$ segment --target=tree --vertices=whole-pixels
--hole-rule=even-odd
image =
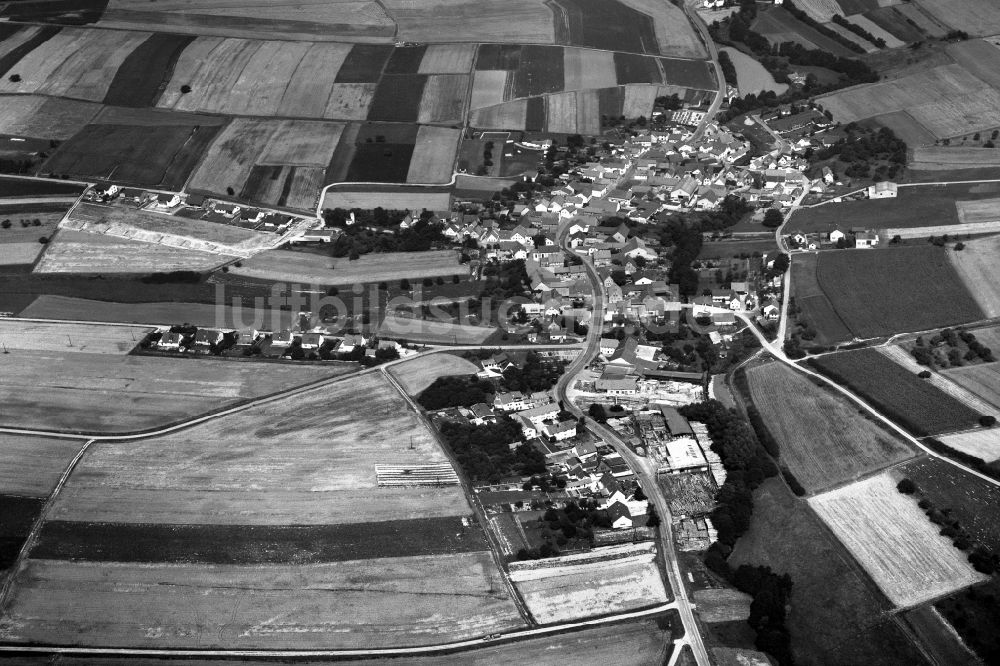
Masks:
[[[914,493],[917,489],[916,485],[911,479],[907,478],[903,478],[897,485],[897,490],[901,493],[909,495]]]
[[[918,373],[918,377],[922,379],[929,379],[932,375],[931,371],[925,370]]]
[[[780,210],[774,208],[770,208],[765,213],[763,221],[764,226],[771,228],[779,227],[784,222],[784,218]]]
[[[182,94],[187,94],[191,92],[191,86],[187,84],[185,84],[181,86],[180,90]]]
[[[14,82],[20,82],[22,77],[18,74],[13,74],[9,77],[9,81]]]
[[[39,238],[38,242],[43,245],[44,245],[48,244],[49,240],[47,237],[43,236]]]
[[[984,427],[991,427],[996,424],[997,420],[995,416],[989,415],[984,415],[979,418],[979,424]]]
[[[0,225],[4,229],[8,229],[11,227],[11,223],[9,219],[4,219]]]
[[[411,289],[411,285],[407,277],[400,280],[399,286],[401,290],[407,291]]]
[[[657,527],[661,522],[659,517],[656,512],[654,507],[651,503],[648,504],[647,517],[647,521],[646,525],[649,527]]]
[[[234,196],[235,192],[234,188],[230,187],[226,188],[227,195],[232,196]]]

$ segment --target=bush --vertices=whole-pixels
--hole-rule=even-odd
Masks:
[[[901,493],[905,494],[910,495],[917,491],[917,487],[915,483],[909,478],[903,478],[897,485],[897,490]]]
[[[922,379],[926,379],[931,378],[932,374],[929,370],[925,370],[918,373],[918,377]]]

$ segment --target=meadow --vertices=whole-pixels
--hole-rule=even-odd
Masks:
[[[260,253],[243,262],[243,266],[229,269],[232,274],[261,279],[327,285],[348,285],[372,282],[421,279],[425,277],[447,276],[467,273],[467,268],[459,264],[457,255],[451,251],[434,251],[410,253],[391,253],[367,254],[351,262],[348,257],[333,258],[317,254],[282,250],[271,250]]]
[[[478,370],[478,366],[467,360],[452,354],[437,354],[423,355],[393,366],[389,371],[409,395],[416,396],[429,386],[438,378],[444,376],[475,374]]]
[[[854,406],[781,363],[770,363],[752,368],[747,374],[753,401],[779,446],[781,463],[787,465],[797,480],[811,493],[854,480],[913,456],[913,452],[904,441],[858,413]]]
[[[895,605],[899,607],[909,607],[984,580],[985,576],[976,572],[966,560],[964,553],[953,546],[950,539],[939,534],[938,529],[918,507],[916,499],[896,491],[896,482],[890,474],[882,474],[809,499],[810,505]]]
[[[744,95],[749,94],[758,94],[764,91],[772,91],[779,95],[783,94],[788,88],[788,84],[780,84],[776,82],[771,74],[764,68],[762,64],[752,57],[732,47],[726,47],[721,50],[727,53],[736,69],[739,93]]]

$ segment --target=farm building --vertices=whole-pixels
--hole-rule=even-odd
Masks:
[[[896,198],[898,195],[898,187],[896,183],[887,181],[882,181],[868,187],[868,195],[869,199],[875,199]]]

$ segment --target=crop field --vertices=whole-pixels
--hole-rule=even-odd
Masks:
[[[698,515],[710,512],[716,506],[715,497],[717,487],[711,476],[706,473],[693,473],[689,474],[671,474],[658,476],[658,482],[666,497],[670,507],[671,514],[675,517],[686,515]]]
[[[935,18],[929,13],[918,3],[902,3],[893,8],[908,22],[912,21],[921,31],[935,38],[939,38],[943,37],[950,31],[950,27],[946,24]]]
[[[388,0],[383,3],[398,25],[397,39],[409,42],[429,43],[468,42],[505,42],[550,44],[554,41],[552,13],[541,0],[515,0],[502,4],[485,3],[480,0],[449,0],[437,3],[431,7],[406,0]]]
[[[977,425],[980,414],[898,364],[873,348],[837,353],[816,358],[811,361],[825,373],[837,379],[858,394],[886,416],[898,422],[916,435],[939,434],[969,429]]]
[[[449,122],[460,123],[464,118],[465,102],[468,95],[469,81],[469,74],[443,74],[441,75],[429,75],[425,84],[416,119],[419,123],[440,123]]]
[[[920,146],[915,148],[913,158],[909,164],[910,168],[933,171],[976,168],[981,167],[1000,166],[1000,150],[977,147]]]
[[[927,38],[927,34],[915,20],[909,18],[901,12],[899,6],[885,6],[864,14],[864,17],[892,35],[896,40],[906,43],[921,41]],[[886,38],[887,45],[891,48],[891,42]],[[872,31],[876,36],[880,34]]]
[[[448,462],[434,438],[389,382],[376,372],[261,405],[172,434],[127,442],[102,442],[91,447],[60,494],[51,514],[53,520],[184,524],[289,525],[325,525],[465,515],[472,513],[459,487],[377,488],[375,464]]]
[[[801,0],[795,5],[816,21],[820,23],[829,23],[834,15],[842,15],[846,12],[838,4],[836,0]]]
[[[1000,364],[994,363],[980,365],[946,369],[941,373],[949,380],[989,403],[995,410],[1000,410]],[[988,345],[992,350],[998,347]]]
[[[693,595],[697,605],[699,618],[705,623],[746,621],[749,617],[752,597],[735,589],[719,588],[715,589],[696,590]]]
[[[872,666],[911,666],[928,663],[893,619],[884,618],[891,604],[804,501],[797,501],[779,478],[764,480],[754,493],[755,508],[749,530],[738,540],[729,561],[734,568],[744,564],[769,566],[775,571],[788,573],[794,580],[787,623],[790,631],[792,651],[798,663],[866,664]]]
[[[493,106],[473,109],[470,115],[470,125],[477,128],[488,129],[496,129],[523,130],[527,125],[527,115],[528,99],[521,99]]]
[[[2,95],[0,99],[0,133],[17,136],[64,140],[69,138],[78,132],[98,114],[103,106],[93,103],[30,95]]]
[[[963,404],[973,411],[982,414],[988,414],[998,411],[997,407],[984,400],[975,393],[968,390],[957,382],[949,381],[951,369],[933,373],[925,381]],[[917,374],[928,368],[919,364],[909,351],[898,345],[887,345],[878,347],[878,351],[905,369]],[[980,367],[991,367],[989,366],[976,366],[963,369],[971,370]]]
[[[962,282],[943,248],[927,245],[878,250],[849,250],[821,253],[816,271],[820,286],[840,317],[857,337],[867,338],[909,331],[916,331],[983,319],[983,313]]]
[[[255,278],[278,281],[289,281],[307,284],[343,285],[417,278],[444,276],[467,273],[467,268],[458,263],[458,256],[453,251],[434,251],[414,253],[386,253],[365,255],[352,262],[346,257],[336,259],[315,254],[269,249],[243,262],[243,267],[231,267],[230,273]]]
[[[4,358],[5,372],[0,379],[0,395],[8,407],[0,419],[4,426],[53,430],[111,433],[132,432],[170,424],[235,403],[352,371],[349,365],[292,365],[273,363],[247,363],[208,358],[186,359],[140,356],[121,356],[110,359],[105,355],[75,352],[74,349],[91,350],[81,344],[86,338],[71,332],[74,348],[68,347],[66,334],[58,340],[64,346],[58,350],[13,352]],[[129,335],[127,345],[134,344]],[[71,331],[72,327],[59,325]]]
[[[951,448],[980,459],[989,464],[1000,459],[1000,431],[993,429],[976,429],[969,431],[951,434],[937,438]]]
[[[372,559],[306,565],[294,564],[255,566],[192,564],[150,564],[77,562],[31,559],[15,580],[0,634],[5,642],[33,642],[156,647],[189,647],[194,637],[200,647],[363,648],[460,640],[520,626],[520,618],[501,584],[489,554],[484,553]]]
[[[407,393],[412,396],[416,396],[429,386],[439,377],[455,375],[468,375],[475,374],[478,370],[478,366],[463,358],[450,354],[438,354],[424,355],[393,366],[390,371]]]
[[[655,561],[655,547],[652,543],[602,548],[591,552],[532,561],[510,563],[510,577],[523,597],[533,617],[541,624],[553,623],[625,611],[665,603],[669,597]]]
[[[956,271],[982,311],[989,317],[1000,317],[1000,281],[995,279],[995,269],[1000,263],[1000,235],[966,241],[964,251],[948,253],[948,257]]]
[[[814,384],[807,378],[780,363],[770,363],[752,369],[747,373],[753,400],[770,431],[779,444],[781,462],[787,465],[795,477],[811,494],[844,482],[853,480],[913,456],[913,452],[903,440],[858,414],[855,406]]]
[[[904,110],[938,139],[948,138],[993,127],[1000,126],[1000,91],[991,87],[957,63],[933,68],[890,81],[855,88],[818,98],[817,102],[833,114],[835,120],[846,123],[884,114]]]
[[[371,121],[400,122],[415,122],[418,117],[428,76],[413,74],[405,75],[401,74],[387,75],[383,76],[376,89],[368,114],[367,119]]]
[[[868,121],[864,121],[864,124],[871,123],[877,128],[886,127],[890,129],[910,147],[919,147],[925,145],[932,144],[936,141],[935,137],[928,129],[918,122],[907,111],[895,111],[874,116]]]
[[[180,190],[218,131],[224,119],[216,117],[160,113],[147,109],[131,111],[109,108],[97,116],[95,120],[59,147],[42,168],[42,172],[70,175],[142,186],[157,187],[172,190]]]
[[[767,11],[760,12],[752,28],[766,37],[773,44],[789,41],[794,41],[807,48],[824,50],[841,57],[850,57],[854,54],[838,42],[821,34],[817,31],[798,20],[782,8],[778,7]]]
[[[439,210],[448,210],[450,206],[450,195],[447,191],[437,192],[414,189],[393,192],[353,191],[338,188],[327,190],[322,204],[324,208],[334,208],[338,207],[348,209],[354,208],[371,209],[379,207],[389,210],[416,209]]]
[[[0,438],[0,495],[10,495],[30,497],[46,497],[54,488],[64,470],[83,445],[83,440],[65,439],[3,434]]]
[[[142,327],[114,326],[106,326],[95,324],[63,324],[40,322],[3,318],[0,322],[0,340],[11,354],[21,351],[30,352],[55,352],[62,353],[70,351],[104,355],[128,354],[150,329]]]
[[[472,69],[477,47],[475,44],[431,44],[426,47],[418,68],[418,74],[468,74]]]
[[[900,39],[864,15],[854,15],[847,18],[849,22],[862,28],[870,33],[876,38],[880,38],[884,40],[886,44],[886,48],[897,48],[905,45],[905,41]]]
[[[792,287],[795,304],[800,310],[799,319],[811,324],[817,332],[816,343],[828,345],[853,338],[853,334],[834,309],[830,301],[820,287],[816,272],[819,256],[813,253],[797,254],[792,261]]]
[[[465,325],[442,321],[435,321],[405,317],[387,314],[379,328],[379,336],[388,338],[428,344],[477,344],[483,342],[498,330],[494,327]]]
[[[569,91],[610,87],[618,85],[613,52],[574,48],[567,48],[563,50],[564,66],[564,90]]]
[[[964,553],[953,546],[948,538],[938,534],[938,527],[931,522],[918,507],[915,499],[898,492],[892,475],[882,474],[809,499],[812,507],[865,569],[890,600],[899,607],[912,606],[984,580],[984,576],[976,572],[966,560]]]
[[[947,53],[957,62],[969,71],[973,75],[994,87],[1000,87],[1000,74],[997,70],[1000,65],[1000,49],[989,41],[973,39],[951,44],[947,47]]]
[[[209,271],[230,260],[229,256],[193,250],[182,249],[154,243],[60,228],[52,241],[45,248],[45,252],[34,268],[34,273],[64,273],[105,274],[166,272],[178,270]]]
[[[36,241],[10,242],[4,242],[0,243],[0,266],[29,265],[33,263],[44,247]]]
[[[457,129],[428,126],[419,126],[406,178],[406,183],[448,183],[451,179],[462,131]]]
[[[917,4],[937,20],[955,29],[964,31],[971,35],[978,36],[989,36],[1000,32],[1000,18],[997,14],[995,5],[989,0],[918,0]]]
[[[195,37],[189,36],[154,33],[127,56],[118,68],[103,102],[110,105],[141,108],[155,105],[169,80],[181,52],[190,45]]]

